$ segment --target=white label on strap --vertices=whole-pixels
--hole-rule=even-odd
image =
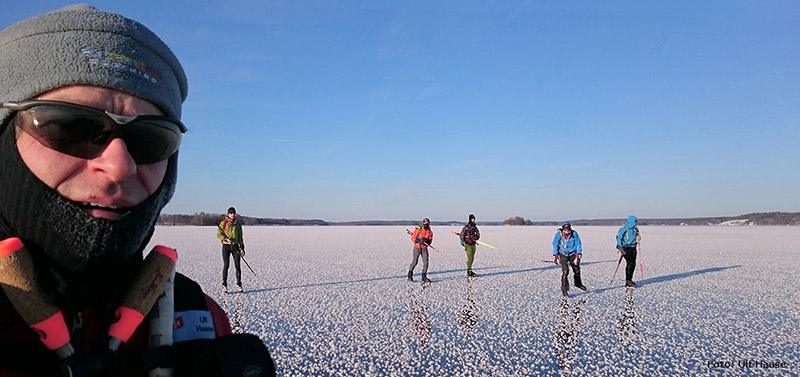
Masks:
[[[176,312],[173,328],[173,341],[177,342],[201,339],[215,339],[215,332],[212,318],[209,311],[195,310],[189,310],[191,311]]]

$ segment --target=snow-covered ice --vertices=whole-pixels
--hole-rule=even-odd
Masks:
[[[452,231],[461,227],[433,226],[434,240],[428,275],[434,282],[425,289],[420,282],[421,260],[415,271],[415,283],[407,283],[406,275],[413,247],[404,227],[245,227],[246,258],[257,276],[242,265],[244,294],[221,294],[221,253],[214,227],[157,227],[152,244],[163,244],[178,249],[178,271],[198,281],[205,291],[224,307],[236,328],[260,336],[270,350],[281,376],[521,376],[546,375],[627,376],[659,376],[800,375],[800,298],[797,273],[800,266],[800,227],[640,227],[643,235],[640,256],[644,274],[637,268],[634,280],[645,282],[637,291],[624,289],[624,260],[613,285],[609,285],[618,258],[614,239],[618,227],[576,227],[584,244],[582,276],[589,293],[572,288],[566,306],[562,306],[559,267],[549,263],[555,227],[481,227],[482,240],[497,247],[497,251],[479,246],[473,269],[481,276],[469,280],[465,273],[465,254]]]

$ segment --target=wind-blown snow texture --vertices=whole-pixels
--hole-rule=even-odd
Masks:
[[[178,270],[194,279],[225,308],[236,328],[260,336],[273,356],[280,376],[527,376],[536,375],[659,376],[800,375],[800,298],[797,274],[800,263],[800,227],[641,227],[643,237],[639,261],[643,263],[644,277],[637,268],[634,281],[646,280],[639,290],[624,289],[624,260],[613,285],[608,285],[618,258],[615,248],[616,227],[576,227],[584,244],[583,281],[591,290],[588,294],[572,288],[565,307],[560,294],[560,267],[549,263],[555,227],[481,227],[482,239],[499,249],[478,248],[474,268],[480,277],[469,280],[465,274],[465,254],[452,231],[461,227],[433,227],[435,236],[428,275],[434,282],[424,290],[419,280],[421,263],[416,267],[414,284],[405,282],[413,247],[404,227],[245,227],[246,258],[258,276],[242,265],[245,294],[221,294],[221,250],[213,227],[158,227],[152,242],[178,248]]]

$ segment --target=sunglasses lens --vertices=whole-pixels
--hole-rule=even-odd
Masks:
[[[137,163],[144,164],[153,163],[167,159],[176,152],[180,144],[181,138],[181,134],[177,125],[169,121],[153,119],[140,121],[138,119],[125,126],[122,138],[125,142],[129,152]]]
[[[131,122],[121,126],[116,125],[108,115],[96,109],[73,106],[39,105],[20,112],[23,118],[19,125],[28,134],[47,147],[72,156],[87,159],[95,158],[103,151],[110,140],[115,137],[120,137],[126,144],[127,150],[137,164],[147,164],[165,160],[177,151],[181,140],[181,129],[179,125],[161,116],[140,116]]]
[[[69,155],[82,158],[94,158],[102,151],[110,135],[105,129],[108,121],[99,114],[91,114],[67,107],[53,106],[37,106],[26,111],[31,117],[23,122],[22,129],[32,136],[41,143],[50,148]]]

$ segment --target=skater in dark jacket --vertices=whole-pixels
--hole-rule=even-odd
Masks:
[[[581,279],[580,264],[582,256],[582,246],[580,238],[577,232],[572,229],[570,222],[565,221],[557,231],[552,242],[553,249],[554,263],[561,265],[562,269],[561,282],[562,295],[566,296],[569,289],[568,277],[570,265],[573,271],[574,285],[578,288],[585,291],[588,290],[582,283]]]
[[[636,288],[637,286],[633,281],[633,275],[635,270],[637,255],[637,247],[641,238],[638,226],[637,227],[638,220],[636,216],[630,215],[627,219],[627,223],[619,229],[616,239],[617,248],[624,257],[626,261],[626,267],[625,271],[626,275],[626,287]]]
[[[146,250],[161,211],[172,197],[177,180],[178,148],[186,128],[179,119],[187,90],[186,76],[177,58],[163,42],[144,25],[120,15],[80,4],[32,17],[0,31],[0,269],[0,376],[163,376],[168,375],[239,376],[258,368],[265,375],[274,375],[274,365],[262,341],[254,335],[234,334],[223,310],[192,279],[174,271],[179,253],[165,245]]]
[[[478,275],[472,271],[472,267],[476,251],[477,242],[476,241],[480,239],[480,232],[476,224],[476,219],[474,214],[469,214],[468,223],[462,227],[462,229],[459,235],[461,242],[465,249],[466,256],[467,274],[470,277],[477,277]]]

